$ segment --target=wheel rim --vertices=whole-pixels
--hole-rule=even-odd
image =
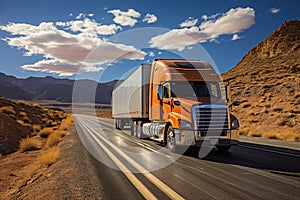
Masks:
[[[170,131],[168,135],[168,145],[169,149],[172,149],[172,151],[175,147],[175,140],[173,135],[173,131]]]

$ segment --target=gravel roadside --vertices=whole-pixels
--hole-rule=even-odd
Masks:
[[[82,199],[106,199],[104,196],[103,187],[98,179],[99,174],[96,170],[93,164],[93,159],[82,145],[73,127],[69,132],[69,133],[59,145],[60,149],[60,155],[58,161],[49,167],[42,176],[35,181],[23,187],[16,193],[11,196],[10,199]]]

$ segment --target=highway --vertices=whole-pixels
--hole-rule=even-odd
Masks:
[[[252,144],[243,142],[239,146],[233,147],[228,153],[222,153],[214,149],[204,158],[198,158],[196,150],[192,150],[182,155],[174,154],[165,149],[162,145],[150,140],[141,140],[130,136],[130,130],[115,130],[113,120],[96,118],[91,116],[81,115],[75,115],[75,123],[77,132],[84,146],[95,159],[95,168],[97,168],[98,178],[106,188],[107,199],[300,199],[300,151],[283,148]]]

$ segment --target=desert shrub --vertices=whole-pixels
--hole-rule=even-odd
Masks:
[[[62,141],[62,137],[54,132],[53,134],[49,135],[48,139],[47,140],[46,145],[49,147],[57,145],[58,143]]]
[[[56,162],[57,159],[59,155],[59,149],[57,148],[53,148],[45,152],[43,152],[40,159],[41,163],[42,163],[48,166]]]
[[[286,123],[285,119],[278,119],[277,121],[277,125],[282,126],[284,126]]]
[[[41,106],[39,104],[35,103],[32,105],[34,107],[41,108]]]
[[[66,130],[71,127],[73,120],[73,116],[72,115],[68,115],[66,119],[62,120],[60,127],[60,130]]]
[[[63,137],[66,135],[66,131],[61,130],[57,130],[53,133],[56,135],[57,135],[62,138]]]
[[[31,106],[31,104],[25,101],[20,100],[18,101],[17,102],[17,103],[24,106],[29,106],[27,107]]]
[[[51,122],[51,126],[57,126],[57,122]]]
[[[239,131],[240,136],[241,135],[245,135],[246,136],[248,134],[249,130],[249,128],[240,128]]]
[[[277,107],[273,107],[272,110],[274,112],[280,112],[284,109],[283,108]]]
[[[46,127],[42,129],[39,133],[40,136],[44,138],[46,138],[53,133],[53,129],[48,127]]]
[[[18,114],[21,116],[27,116],[27,113],[23,111],[22,111]]]
[[[275,139],[277,139],[284,140],[285,138],[283,134],[279,133],[275,130],[266,130],[268,131],[264,131],[262,134],[262,138]]]
[[[247,108],[251,106],[251,104],[246,102],[244,103],[242,103],[241,106],[243,108]]]
[[[16,122],[25,127],[31,128],[31,124],[26,123],[22,120],[17,120]]]
[[[16,113],[13,107],[11,106],[4,106],[0,108],[0,112],[2,112],[8,115],[15,115]]]
[[[300,97],[300,92],[299,92],[295,94],[294,97],[296,99]]]
[[[254,137],[261,137],[261,132],[260,134],[257,130],[253,129],[249,129],[249,131],[247,135],[247,136]]]
[[[36,124],[32,125],[33,136],[34,135],[36,135],[41,129],[41,125],[37,124]]]
[[[31,123],[31,121],[27,116],[23,116],[22,118],[25,123]]]
[[[28,138],[24,138],[20,140],[20,143],[19,148],[21,152],[23,152],[33,150],[37,150],[41,148],[41,143],[38,139],[34,138],[32,138],[26,137]]]

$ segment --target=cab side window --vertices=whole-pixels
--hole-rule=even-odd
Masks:
[[[164,85],[164,99],[169,99],[170,97],[170,87],[169,83],[165,84]]]

